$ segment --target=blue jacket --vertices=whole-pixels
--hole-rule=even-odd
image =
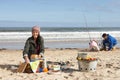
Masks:
[[[107,49],[110,50],[114,47],[112,46],[115,46],[117,44],[117,40],[115,38],[108,34],[107,40],[106,38],[103,42],[104,47],[107,42],[109,48]]]

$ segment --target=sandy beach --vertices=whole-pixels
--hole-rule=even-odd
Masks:
[[[110,51],[106,52],[107,51],[95,52],[87,52],[84,48],[83,50],[81,49],[46,49],[45,52],[45,56],[48,62],[49,61],[55,62],[66,61],[70,61],[72,64],[71,68],[68,70],[63,71],[50,74],[44,72],[38,73],[29,73],[31,74],[25,73],[16,73],[16,69],[17,69],[20,63],[20,62],[24,62],[23,58],[22,57],[22,50],[0,50],[0,80],[120,80],[120,49],[118,49],[114,51]],[[92,56],[98,58],[99,58],[96,71],[92,72],[82,72],[78,71],[78,64],[76,59],[78,51],[79,52],[84,52],[88,53]]]
[[[120,15],[120,0],[0,0],[0,12],[1,10],[0,17],[0,80],[120,80]],[[103,51],[105,50],[112,50],[110,51]],[[24,55],[22,54],[24,49]]]

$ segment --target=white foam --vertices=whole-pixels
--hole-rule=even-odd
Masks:
[[[89,34],[90,36],[90,38],[93,39],[101,39],[101,35],[104,33],[107,33],[117,38],[120,38],[119,35],[120,35],[120,31],[109,31],[107,32],[41,32],[41,34],[46,41],[58,41],[73,40],[84,40],[89,39]],[[5,40],[10,41],[24,41],[29,37],[31,36],[31,32],[0,32],[0,41],[7,41]]]

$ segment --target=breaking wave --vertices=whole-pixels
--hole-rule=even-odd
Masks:
[[[79,40],[78,41],[80,40],[85,41],[83,40],[95,39],[99,39],[97,40],[101,39],[101,35],[104,33],[107,33],[117,38],[118,40],[120,37],[120,31],[109,31],[105,32],[41,32],[41,34],[45,40],[46,41],[70,41],[77,40],[75,41]],[[31,32],[0,32],[0,41],[24,41],[29,37],[31,36]]]

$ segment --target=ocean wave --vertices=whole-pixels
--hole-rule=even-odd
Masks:
[[[120,35],[120,31],[110,31],[104,32],[106,31],[103,31],[99,32],[42,32],[40,33],[46,41],[63,41],[72,40],[70,41],[75,40],[80,40],[95,39],[101,39],[101,35],[104,33],[106,33],[110,34],[115,37],[118,38],[120,38],[119,33]],[[24,41],[33,34],[30,33],[32,32],[0,32],[0,41]]]

